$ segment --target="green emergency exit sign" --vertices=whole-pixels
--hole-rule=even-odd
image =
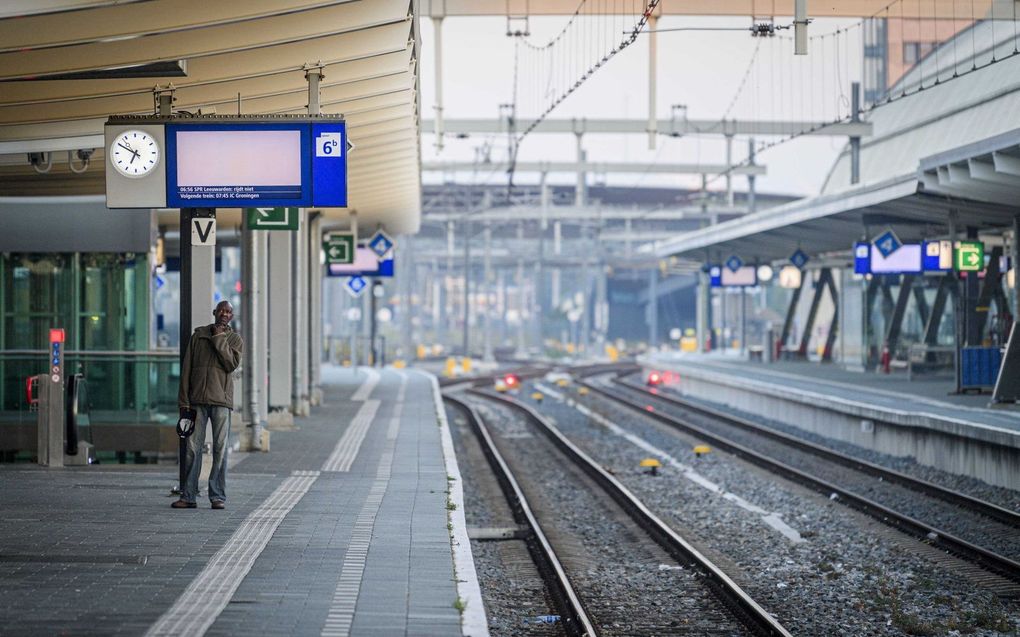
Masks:
[[[956,244],[954,267],[958,272],[977,272],[984,269],[984,247],[982,242],[968,241],[961,241]]]
[[[273,207],[275,208],[245,208],[247,225],[248,230],[275,230],[294,231],[298,229],[299,217],[297,208]]]

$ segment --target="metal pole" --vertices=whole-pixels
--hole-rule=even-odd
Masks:
[[[305,368],[303,364],[305,348],[305,314],[306,310],[304,276],[306,261],[307,242],[305,238],[308,234],[307,211],[303,209],[298,209],[298,229],[291,236],[291,347],[292,369],[292,410],[295,416],[303,416],[309,413],[307,390],[305,382]]]
[[[179,321],[179,352],[181,369],[183,369],[185,355],[193,329],[192,324],[192,267],[191,244],[191,224],[193,208],[181,208],[180,213],[180,292]],[[176,494],[183,494],[186,477],[186,469],[185,465],[187,442],[186,438],[179,438],[179,482]]]
[[[857,184],[860,180],[860,146],[861,138],[858,136],[850,136],[851,156],[851,184]],[[859,114],[860,110],[860,82],[853,82],[851,91],[852,95],[851,111],[851,122],[860,122]]]
[[[657,125],[656,105],[657,93],[657,27],[658,15],[652,14],[648,19],[649,55],[648,102],[648,148],[652,150],[656,149]]]
[[[522,257],[518,257],[516,280],[518,288],[518,310],[517,345],[518,355],[523,357],[526,351],[524,315],[526,299],[525,291],[524,268],[524,261]],[[523,238],[523,223],[517,224],[517,248],[519,254],[523,254],[524,239]]]
[[[439,307],[444,308],[448,306],[450,311],[441,313],[444,319],[443,325],[445,338],[441,337],[439,341],[447,341],[452,351],[455,316],[453,310],[452,285],[454,256],[455,252],[455,224],[450,220],[447,224],[447,256],[442,289],[444,302]]]
[[[258,273],[258,258],[255,231],[244,227],[242,231],[243,248],[242,253],[242,317],[244,349],[243,350],[244,390],[243,403],[244,419],[252,429],[253,441],[259,422],[259,388],[257,383],[256,362],[256,351],[262,345],[258,342],[257,315]]]
[[[650,270],[649,287],[648,314],[649,336],[649,341],[650,347],[657,347],[658,343],[658,292],[657,288],[658,278],[658,269],[654,268]]]
[[[1014,278],[1013,288],[1015,297],[1014,300],[1014,321],[1020,320],[1020,216],[1014,216],[1013,221],[1012,262],[1012,267]]]
[[[319,87],[320,81],[325,78],[321,65],[312,66],[306,67],[305,77],[308,83],[308,103],[307,107],[309,115],[320,115]]]
[[[370,287],[370,306],[369,317],[370,333],[369,337],[370,351],[370,358],[369,365],[372,367],[379,367],[379,362],[378,348],[376,343],[377,337],[377,321],[376,317],[377,311],[377,289],[380,284],[379,280],[373,280]]]
[[[795,36],[795,55],[808,55],[808,23],[807,0],[795,0],[795,14],[794,18]]]
[[[433,21],[435,45],[434,61],[435,65],[435,84],[436,102],[434,106],[435,116],[434,124],[435,142],[435,147],[437,151],[442,151],[444,147],[443,130],[443,91],[442,72],[443,64],[442,53],[443,49],[442,34],[442,29],[443,17],[433,17]]]
[[[538,259],[536,273],[535,312],[534,320],[536,344],[541,350],[543,343],[543,313],[549,302],[547,292],[544,258],[545,254],[545,235],[548,228],[549,188],[546,182],[547,175],[544,171],[541,175],[540,197],[542,216],[539,231]]]
[[[726,134],[725,138],[726,142],[726,162],[727,170],[725,178],[726,180],[727,204],[731,209],[734,205],[734,193],[732,179],[732,171],[731,169],[733,165],[732,159],[733,141],[733,134]]]
[[[404,241],[400,265],[403,276],[401,281],[403,289],[401,308],[402,313],[403,351],[405,360],[413,360],[412,348],[414,343],[413,328],[411,319],[412,307],[412,289],[428,290],[427,286],[418,285],[419,271],[414,267],[413,248],[413,237],[408,236]]]
[[[585,152],[583,148],[583,132],[575,132],[576,140],[576,149],[578,166],[577,173],[577,179],[575,197],[575,206],[582,207],[586,205],[586,183],[585,160]],[[575,119],[575,129],[577,126]]]
[[[483,357],[485,361],[490,362],[494,359],[492,343],[492,333],[491,317],[492,313],[491,302],[492,275],[491,266],[492,234],[492,229],[490,224],[486,222],[484,232],[484,271],[482,289],[485,301],[483,319],[483,331],[484,342]]]
[[[740,350],[742,355],[746,355],[747,351],[746,338],[746,287],[740,287],[740,305],[741,327],[741,334],[740,338],[741,342],[741,346]]]
[[[463,356],[469,357],[470,331],[470,254],[471,232],[471,223],[470,219],[465,219],[464,246],[464,273],[463,277],[464,287],[463,327],[462,344]]]
[[[756,209],[756,197],[755,184],[756,176],[752,174],[748,174],[748,213],[754,213]],[[749,166],[755,166],[755,138],[749,138]]]

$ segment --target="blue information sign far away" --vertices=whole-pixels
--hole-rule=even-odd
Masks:
[[[859,242],[854,244],[854,270],[855,274],[865,275],[870,273],[870,254],[871,244],[863,242]]]
[[[730,269],[730,270],[735,273],[743,266],[743,262],[738,256],[734,255],[729,257],[725,263],[726,267]]]
[[[368,247],[381,259],[393,248],[394,244],[392,240],[383,232],[381,230],[376,232],[374,236],[368,241]]]
[[[902,244],[893,232],[890,229],[875,239],[874,244],[884,258],[888,258],[891,254],[901,247]]]
[[[721,287],[721,267],[713,265],[709,267],[710,287]]]
[[[356,296],[360,296],[367,285],[367,282],[360,276],[353,276],[348,279],[347,286],[350,291]]]
[[[801,269],[805,266],[809,259],[808,255],[798,248],[791,256],[789,260],[797,268]]]

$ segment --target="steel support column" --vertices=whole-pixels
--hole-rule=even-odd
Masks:
[[[815,285],[815,288],[805,325],[801,336],[801,340],[798,350],[798,356],[802,358],[807,358],[807,350],[812,331],[823,294],[828,287],[831,276],[831,272],[830,268],[822,268],[819,273],[819,278]],[[802,288],[804,282],[805,276],[802,280]]]
[[[656,107],[657,95],[657,31],[658,15],[654,14],[649,15],[648,24],[649,67],[648,84],[648,148],[653,151],[656,147],[657,125]]]
[[[322,233],[321,228],[322,217],[320,212],[310,212],[309,217],[309,229],[307,262],[308,284],[308,325],[307,332],[309,341],[307,350],[308,370],[308,396],[311,405],[319,405],[322,400],[321,376],[322,340],[322,315],[321,306],[323,266],[320,262]]]
[[[291,393],[292,409],[295,416],[305,416],[309,414],[309,404],[307,372],[307,308],[306,293],[307,289],[306,278],[308,243],[308,215],[306,209],[298,208],[299,223],[297,232],[291,233],[291,283],[292,299],[290,304],[292,331],[291,335],[292,371],[293,376]]]
[[[268,259],[269,263],[268,300],[269,338],[267,342],[269,353],[269,420],[273,424],[280,420],[292,421],[292,389],[293,379],[291,334],[293,327],[291,305],[293,301],[291,269],[292,261],[292,242],[290,232],[273,231],[268,233]]]
[[[807,282],[808,274],[802,272],[801,285],[794,290],[788,306],[782,330],[778,341],[776,345],[776,359],[781,358],[784,349],[785,349],[791,334],[793,322],[802,292]]]
[[[888,351],[890,357],[894,357],[898,343],[902,330],[902,325],[913,286],[917,275],[906,274],[902,276],[895,306],[887,326],[884,342],[884,346]]]

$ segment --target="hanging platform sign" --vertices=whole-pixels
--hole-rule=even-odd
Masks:
[[[249,208],[245,209],[247,228],[251,230],[273,230],[294,231],[298,229],[299,216],[297,208],[277,208]]]
[[[978,272],[984,269],[985,265],[983,242],[978,241],[959,241],[956,245],[954,268],[960,272]]]
[[[360,298],[368,284],[362,276],[354,276],[349,278],[344,288],[355,298]]]
[[[883,258],[889,258],[890,255],[901,247],[902,243],[891,229],[883,233],[874,239],[873,244]]]
[[[392,240],[383,230],[378,230],[367,243],[367,245],[377,257],[380,261],[387,257],[396,244]]]
[[[337,264],[352,264],[355,260],[355,237],[353,233],[331,233],[323,243],[322,247],[325,254],[326,263],[330,265]]]
[[[110,118],[105,127],[106,144],[109,149],[106,170],[107,207],[112,208],[202,207],[347,207],[346,124],[340,116],[261,116],[173,118],[120,116]],[[144,170],[135,171],[132,165],[143,161]]]

